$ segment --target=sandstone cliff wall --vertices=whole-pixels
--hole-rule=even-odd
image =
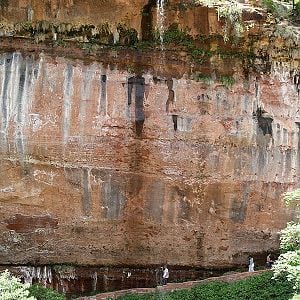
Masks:
[[[1,38],[0,75],[0,173],[0,203],[1,209],[0,264],[48,264],[71,263],[82,265],[154,265],[166,262],[177,266],[221,267],[245,264],[248,254],[263,255],[278,248],[278,232],[294,214],[282,205],[280,197],[283,192],[296,186],[299,172],[299,117],[298,52],[290,52],[294,46],[275,36],[273,41],[258,35],[254,49],[256,57],[247,75],[242,60],[234,58],[220,59],[221,54],[216,54],[207,62],[198,64],[189,60],[185,51],[173,49],[143,53],[111,49],[103,49],[95,54],[79,51],[74,45],[57,51],[48,45],[31,44],[30,39]],[[127,25],[135,28],[142,36],[142,16],[131,17],[146,5],[147,1],[135,1],[135,6],[126,1],[118,1],[112,13],[111,2],[103,1],[95,9],[89,2],[69,1],[54,16],[50,16],[56,1],[47,2],[51,7],[34,2],[13,2],[1,8],[7,20],[14,22],[25,19],[29,8],[34,10],[34,19],[39,20],[52,18],[64,22],[87,16],[89,22],[96,22],[97,17],[105,21],[105,15],[122,21],[130,14]],[[210,18],[210,9],[198,8],[205,12],[205,27],[191,26],[191,30],[201,28],[209,34],[221,28],[214,12]],[[210,80],[194,80],[199,71],[211,72]],[[281,52],[275,50],[278,41],[282,42]],[[212,42],[209,49],[216,49],[219,45]]]
[[[55,0],[17,0],[9,1],[3,0],[0,4],[1,17],[0,18],[0,37],[1,33],[2,25],[13,23],[27,23],[42,21],[52,22],[58,24],[71,24],[75,25],[90,24],[101,26],[104,24],[108,24],[111,30],[115,33],[119,24],[124,25],[137,31],[139,38],[147,38],[148,31],[154,31],[158,29],[157,18],[158,14],[156,0],[134,0],[130,1],[126,0],[89,0],[83,1],[65,0],[61,1]],[[165,12],[165,26],[167,27],[173,23],[179,23],[182,29],[188,29],[192,35],[214,33],[220,32],[220,26],[217,20],[217,16],[214,9],[200,6],[193,5],[193,1],[180,1],[175,0],[167,2],[169,7]]]
[[[1,263],[23,263],[32,262],[46,263],[73,262],[84,264],[154,264],[162,261],[182,265],[223,265],[240,263],[247,253],[261,252],[277,248],[277,232],[287,221],[286,212],[281,203],[280,194],[297,181],[298,163],[298,126],[294,118],[297,111],[298,98],[294,83],[265,76],[259,79],[240,80],[230,89],[218,84],[207,85],[184,78],[167,80],[154,78],[151,74],[135,77],[125,72],[108,69],[97,63],[88,65],[60,58],[54,60],[46,55],[34,58],[16,53],[1,54],[1,188],[0,192],[2,212]],[[266,125],[269,119],[253,115],[258,106],[271,113],[273,121]],[[174,93],[174,100],[169,104],[170,90]]]

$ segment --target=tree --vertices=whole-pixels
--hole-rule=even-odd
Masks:
[[[288,223],[286,228],[281,231],[280,240],[280,249],[282,253],[280,255],[273,267],[274,273],[274,277],[285,276],[288,281],[292,282],[296,294],[300,294],[300,215],[298,211],[297,221]],[[296,189],[295,191],[286,193],[285,194],[283,199],[288,206],[292,204],[294,205],[296,210],[300,209],[299,208],[300,204],[300,189]],[[300,295],[296,295],[295,298],[297,300]]]
[[[36,300],[36,298],[31,296],[29,296],[29,284],[22,284],[19,278],[16,277],[10,274],[11,273],[7,270],[6,270],[0,274],[0,299],[3,300]]]

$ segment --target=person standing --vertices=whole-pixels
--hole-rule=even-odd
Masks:
[[[270,253],[269,255],[268,253],[267,260],[266,264],[267,268],[272,268],[272,266],[274,262]]]
[[[248,272],[254,272],[254,260],[252,256],[250,256],[249,259],[249,265]]]
[[[166,285],[169,277],[169,271],[167,267],[167,265],[165,265],[163,271],[163,285]]]
[[[156,282],[157,286],[162,285],[163,283],[163,267],[160,267],[156,269],[155,272],[156,278]]]

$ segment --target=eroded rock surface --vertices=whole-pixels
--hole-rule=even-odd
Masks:
[[[26,263],[30,262],[49,263],[114,264],[155,264],[164,261],[176,265],[197,265],[206,266],[241,264],[248,253],[263,252],[277,247],[277,233],[289,218],[280,200],[281,193],[296,183],[298,168],[298,135],[297,110],[298,96],[294,82],[279,80],[275,75],[237,79],[237,83],[229,89],[217,83],[208,85],[185,78],[156,80],[151,73],[135,76],[122,71],[108,69],[99,63],[87,64],[62,58],[53,59],[42,53],[39,57],[22,56],[19,52],[1,54],[1,169],[2,173],[0,194],[2,210],[1,263]]]
[[[0,85],[0,203],[1,210],[0,264],[31,265],[66,264],[120,267],[118,281],[122,277],[121,266],[151,268],[166,262],[178,268],[227,268],[246,264],[249,253],[263,262],[266,252],[278,250],[278,232],[293,216],[293,210],[286,209],[281,200],[282,193],[297,186],[299,171],[299,43],[296,28],[288,27],[283,35],[279,27],[263,26],[265,16],[258,10],[244,12],[243,18],[255,24],[239,42],[225,43],[222,35],[222,24],[213,8],[188,6],[181,10],[178,1],[171,1],[166,11],[169,41],[163,49],[157,44],[142,48],[153,36],[149,30],[155,28],[156,5],[154,1],[118,1],[112,7],[112,1],[103,1],[94,9],[90,0],[83,4],[73,1],[48,1],[48,7],[33,0],[31,6],[25,0],[1,6],[4,18],[1,24]],[[109,272],[101,269],[103,282],[109,277]],[[107,21],[107,27],[96,26],[98,18],[103,23]],[[187,26],[190,30],[189,35],[181,30]]]

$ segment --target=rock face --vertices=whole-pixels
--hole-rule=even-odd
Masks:
[[[191,74],[193,66],[187,64],[184,52],[162,55],[160,50],[152,53],[152,61],[147,61],[148,53],[121,56],[116,50],[102,50],[106,56],[99,57],[76,55],[76,49],[63,49],[61,53],[69,52],[71,59],[43,46],[38,46],[25,41],[12,45],[3,37],[0,61],[0,155],[0,205],[1,209],[0,264],[67,264],[113,266],[147,266],[167,263],[171,265],[208,268],[237,266],[246,263],[248,255],[263,255],[278,248],[278,232],[293,216],[293,212],[286,209],[280,199],[281,193],[296,186],[299,169],[299,108],[298,77],[290,70],[291,64],[278,59],[270,60],[269,72],[244,75],[240,64],[228,62],[218,66],[220,72],[230,67],[234,81],[230,84],[224,80],[210,82],[193,80]],[[152,66],[143,72],[133,73],[127,63],[135,55],[135,59]],[[257,53],[267,47],[262,38],[257,44]],[[5,8],[13,16],[22,10]],[[122,67],[108,64],[110,60],[117,60]],[[137,7],[147,5],[147,1],[137,1]],[[256,66],[267,62],[257,59]],[[71,9],[74,1],[65,1]],[[118,1],[127,7],[129,1]],[[217,20],[214,13],[210,25]],[[108,2],[102,1],[105,8]],[[130,6],[129,12],[136,8]]]
[[[34,58],[16,53],[1,54],[1,169],[3,173],[0,190],[2,214],[1,261],[19,263],[35,262],[44,263],[117,264],[154,264],[166,261],[171,264],[213,266],[241,263],[247,253],[266,251],[277,246],[276,233],[285,224],[287,217],[280,201],[280,194],[296,182],[297,166],[298,126],[293,117],[297,109],[297,94],[293,83],[251,78],[248,82],[238,81],[230,90],[219,84],[209,86],[186,79],[155,79],[152,75],[134,76],[122,71],[108,69],[97,63],[88,65],[60,58],[54,60],[46,55]],[[264,110],[273,114],[265,117]]]

